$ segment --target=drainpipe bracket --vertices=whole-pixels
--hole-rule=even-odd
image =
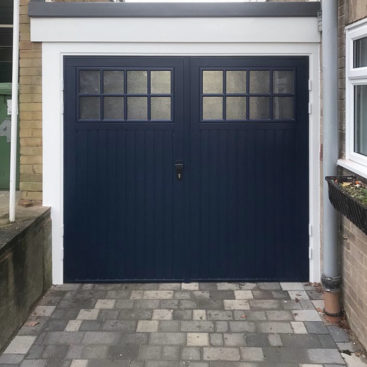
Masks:
[[[329,292],[334,292],[332,293],[339,292],[341,288],[342,279],[341,276],[327,277],[327,276],[323,274],[321,278],[321,280],[324,291]]]

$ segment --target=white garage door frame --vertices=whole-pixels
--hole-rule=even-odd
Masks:
[[[34,18],[31,22],[31,40],[42,42],[43,160],[43,205],[51,207],[52,225],[52,272],[54,284],[63,284],[63,151],[64,147],[63,140],[63,59],[65,55],[133,56],[309,56],[310,100],[309,123],[309,212],[310,224],[309,239],[310,257],[309,261],[310,281],[320,281],[320,39],[316,18],[256,18],[256,22],[253,18],[187,18],[178,19],[166,18],[142,19],[70,18]]]

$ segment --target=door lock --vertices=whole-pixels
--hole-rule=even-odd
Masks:
[[[182,180],[183,176],[184,164],[181,162],[177,162],[176,164],[175,162],[176,176],[178,180]]]

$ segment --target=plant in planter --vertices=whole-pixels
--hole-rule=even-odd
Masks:
[[[365,233],[367,234],[367,185],[357,179],[353,176],[330,176],[325,178],[328,183],[329,191],[329,197],[330,201],[335,208],[337,210],[346,217]]]

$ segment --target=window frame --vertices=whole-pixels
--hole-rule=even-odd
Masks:
[[[359,165],[358,173],[359,175],[361,170],[364,173],[363,176],[367,176],[367,156],[355,152],[355,86],[362,85],[367,85],[367,66],[354,68],[354,41],[367,37],[367,20],[364,20],[346,28],[346,61],[345,78],[346,88],[345,93],[345,131],[346,135],[345,140],[345,158],[352,163]]]

